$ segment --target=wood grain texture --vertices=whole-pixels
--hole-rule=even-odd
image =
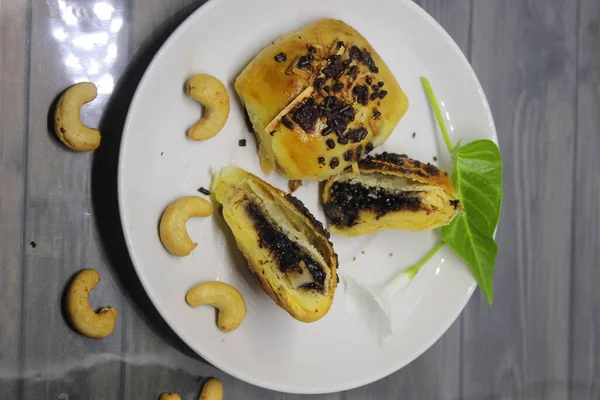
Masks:
[[[521,0],[501,1],[474,1],[471,60],[487,95],[495,118],[504,164],[504,206],[497,238],[500,250],[496,268],[494,305],[490,308],[478,290],[463,313],[463,354],[462,395],[467,399],[491,398],[530,399],[567,399],[566,384],[569,377],[569,297],[571,274],[571,224],[573,216],[573,162],[576,131],[576,40],[577,2],[570,0],[543,1]]]
[[[195,398],[205,377],[214,376],[224,381],[226,399],[415,399],[419,400],[546,399],[600,399],[600,375],[600,295],[596,287],[600,277],[600,182],[596,176],[600,163],[600,5],[598,0],[424,0],[416,1],[444,26],[471,60],[486,93],[495,118],[505,167],[504,206],[497,238],[500,248],[496,277],[496,299],[491,309],[477,290],[462,315],[436,344],[407,367],[371,385],[338,394],[303,396],[271,392],[236,380],[204,362],[180,341],[154,309],[135,274],[125,248],[117,211],[116,159],[127,108],[142,73],[170,32],[205,0],[107,0],[114,8],[108,21],[97,18],[91,1],[66,0],[67,9],[59,10],[57,1],[0,0],[0,399],[155,399],[160,392],[177,390],[185,398]],[[103,144],[95,154],[78,154],[65,149],[48,130],[48,109],[57,94],[72,82],[73,75],[106,84],[116,82],[113,97],[102,96],[82,110],[83,122],[102,128]],[[91,267],[99,270],[103,280],[91,296],[93,305],[115,305],[121,313],[115,334],[99,342],[75,334],[63,320],[60,304],[66,282],[78,269]],[[104,44],[78,45],[68,39],[94,31],[119,18],[124,23]],[[79,32],[67,21],[71,12],[77,19]],[[110,43],[115,45],[116,58],[108,57]]]
[[[27,41],[27,22],[28,10],[26,1],[0,2],[0,186],[0,376],[0,398],[12,398],[18,393],[19,387],[18,377],[20,369],[21,293],[21,264],[25,253],[33,250],[25,243],[26,239],[23,234],[23,203],[25,187],[26,160],[25,153],[25,118],[26,98],[25,83],[28,60]]]
[[[53,101],[62,90],[76,81],[90,80],[99,85],[100,92],[111,89],[109,81],[112,76],[120,73],[116,64],[105,59],[109,43],[113,43],[114,37],[109,35],[107,43],[84,36],[106,28],[94,12],[92,2],[69,3],[66,9],[60,9],[57,2],[36,2],[32,3],[31,44],[31,75],[28,83],[30,95],[28,122],[26,219],[24,227],[27,238],[35,238],[37,245],[34,251],[29,251],[22,266],[26,282],[23,289],[24,309],[21,336],[24,342],[23,350],[24,378],[20,399],[55,399],[64,394],[72,398],[87,398],[92,394],[99,399],[119,399],[120,364],[108,362],[120,356],[122,338],[121,323],[126,304],[113,272],[100,248],[100,241],[96,231],[91,189],[91,169],[94,153],[75,153],[60,143],[49,128]],[[103,340],[88,339],[74,332],[63,317],[61,303],[66,284],[74,273],[84,268],[97,269],[101,276],[100,284],[90,294],[93,307],[112,305],[122,312],[115,333]],[[91,126],[96,126],[108,96],[101,93],[98,98],[82,109],[83,121]],[[77,18],[78,23],[73,25],[71,14]],[[88,40],[74,41],[78,36]]]
[[[575,152],[575,168],[573,178],[575,182],[573,218],[571,222],[572,234],[572,247],[571,260],[572,266],[570,336],[571,346],[569,390],[569,398],[590,400],[600,398],[600,294],[595,283],[600,282],[600,182],[596,174],[600,167],[600,2],[593,0],[581,0],[579,8],[578,45],[577,125],[578,129]]]

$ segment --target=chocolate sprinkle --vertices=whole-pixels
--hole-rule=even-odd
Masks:
[[[309,45],[308,48],[308,52],[311,54],[317,53],[315,52],[317,51],[315,47],[311,45]]]
[[[337,83],[332,86],[332,90],[335,92],[340,91],[342,88],[343,90],[344,84],[342,83]]]
[[[372,101],[378,98],[379,97],[379,93],[375,92],[371,94],[370,97],[369,97],[371,101]]]
[[[438,176],[439,174],[439,169],[435,166],[431,164],[428,163],[424,168],[425,171],[429,174],[433,176]],[[434,160],[438,160],[435,158],[434,156]]]
[[[345,152],[344,153],[344,160],[348,162],[351,161],[352,161],[354,152],[353,150],[349,150]]]
[[[201,187],[198,189],[198,193],[199,192],[205,195],[209,196],[212,193],[209,190],[204,188],[205,187]]]
[[[358,66],[354,65],[350,67],[346,73],[346,75],[350,76],[355,74],[357,71]]]
[[[368,134],[368,131],[363,127],[359,127],[361,128],[353,129],[349,130],[346,134],[345,137],[354,142],[359,142],[363,140]]]
[[[305,69],[311,66],[314,59],[312,55],[308,54],[310,55],[301,56],[297,64],[297,67],[301,69]]]
[[[317,160],[319,164],[324,164],[325,162],[325,158],[323,157],[318,157],[318,160]]]
[[[285,53],[281,52],[274,57],[275,61],[279,62],[283,62],[287,60],[287,57]]]
[[[36,242],[35,241],[31,241],[33,242],[30,242],[30,246],[33,248],[36,248],[37,246]]]
[[[375,85],[372,85],[371,88],[374,92],[378,92],[380,90],[379,86]]]
[[[372,79],[370,77],[366,77],[366,78],[365,80],[368,85],[371,85],[372,83]]]
[[[366,144],[365,149],[365,153],[367,154],[371,152],[374,148],[374,147],[373,143],[370,142]]]
[[[386,90],[383,90],[379,92],[379,96],[382,100],[388,93]]]
[[[292,119],[306,132],[314,132],[317,121],[319,117],[319,111],[316,104],[314,98],[309,98],[301,103],[292,113]]]
[[[318,78],[314,81],[313,85],[316,90],[320,90],[322,87],[322,86],[325,81],[325,79],[323,78]]]
[[[352,92],[355,96],[357,102],[365,106],[368,102],[368,90],[367,86],[360,85],[356,85],[353,89]]]
[[[287,116],[283,116],[281,119],[281,123],[286,127],[289,129],[293,129],[294,128],[294,124],[289,119]]]
[[[241,139],[238,141],[238,145],[241,147],[245,147],[246,145],[246,139]]]
[[[327,139],[326,141],[326,145],[327,145],[329,149],[331,149],[335,148],[336,145],[334,140],[332,139]]]
[[[334,169],[339,166],[339,159],[337,157],[333,157],[331,160],[329,165],[331,169]]]
[[[372,111],[374,111],[373,118],[372,116],[373,119],[377,119],[381,116],[381,112],[377,109],[376,108]]]

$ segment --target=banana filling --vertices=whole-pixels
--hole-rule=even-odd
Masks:
[[[405,191],[391,190],[381,187],[367,187],[359,183],[341,182],[335,182],[331,187],[330,191],[331,195],[331,202],[324,205],[325,214],[331,223],[338,226],[351,226],[355,225],[360,212],[364,210],[369,210],[375,213],[377,219],[391,212],[400,210],[417,211],[423,207],[422,198],[424,192],[420,191]]]
[[[326,275],[323,268],[319,262],[313,259],[307,250],[291,239],[283,232],[276,225],[263,211],[260,206],[253,202],[248,202],[246,206],[246,211],[253,223],[259,235],[259,247],[268,249],[271,252],[276,263],[280,270],[288,280],[294,289],[298,289],[315,290],[320,292],[324,292],[324,287]]]

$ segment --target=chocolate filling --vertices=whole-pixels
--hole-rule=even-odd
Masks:
[[[372,188],[368,188],[359,184],[335,182],[331,187],[330,192],[332,199],[330,203],[324,205],[324,211],[329,221],[333,224],[339,226],[355,226],[358,215],[361,210],[371,210],[375,211],[378,218],[390,212],[401,210],[406,210],[415,211],[419,210],[421,204],[416,192],[408,192],[390,193],[383,189]]]
[[[246,205],[246,210],[254,225],[259,234],[259,247],[268,249],[272,252],[280,270],[284,273],[289,272],[302,273],[301,263],[303,263],[315,281],[300,286],[307,289],[313,289],[321,291],[324,289],[325,274],[321,266],[302,248],[296,243],[291,240],[275,226],[269,218],[265,216],[259,206],[251,202]]]

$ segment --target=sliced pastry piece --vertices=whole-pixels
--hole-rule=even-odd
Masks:
[[[293,317],[303,322],[313,322],[324,316],[331,306],[337,284],[337,257],[329,240],[329,234],[299,200],[270,185],[259,178],[237,167],[225,167],[214,179],[212,191],[217,202],[221,204],[224,218],[233,233],[238,247],[247,260],[249,269],[254,273],[261,283],[264,290],[275,302]]]
[[[310,179],[321,180],[340,172],[354,160],[383,143],[391,133],[408,108],[408,100],[391,71],[368,41],[357,31],[342,21],[333,19],[324,19],[281,37],[265,48],[250,62],[236,79],[235,88],[245,107],[258,140],[262,169],[266,174],[276,169],[286,178],[294,180]]]
[[[412,231],[430,230],[448,224],[460,210],[460,203],[448,173],[429,163],[423,163],[403,155],[383,153],[376,156],[370,156],[357,162],[359,168],[349,168],[340,174],[330,178],[323,187],[323,200],[325,213],[331,225],[329,231],[344,236],[356,236],[375,232],[384,229],[396,229]]]

